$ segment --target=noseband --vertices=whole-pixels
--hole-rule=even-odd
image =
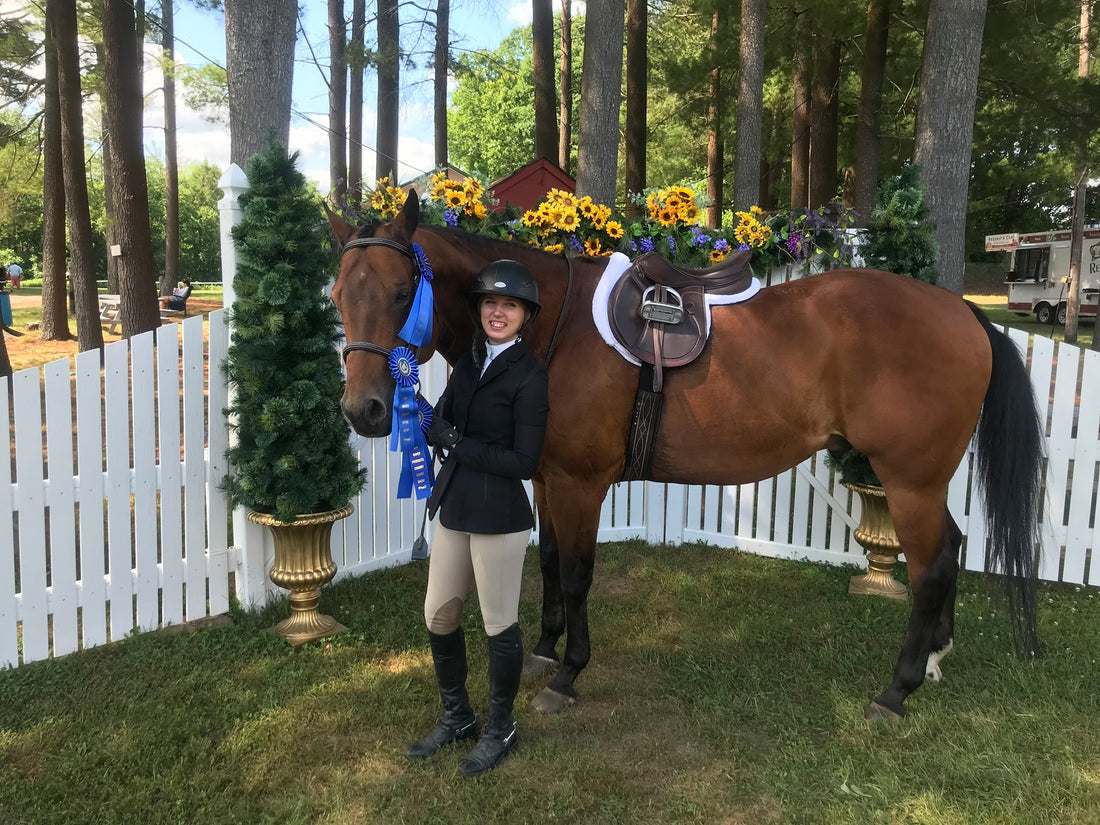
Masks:
[[[422,274],[420,261],[411,247],[389,238],[371,237],[351,239],[341,250],[341,257],[350,250],[359,247],[379,246],[388,248],[403,254],[413,262],[415,268],[414,289],[419,284]],[[345,364],[350,353],[356,351],[371,352],[380,355],[384,358],[389,358],[392,350],[370,342],[350,342],[345,344],[342,351],[342,357]]]

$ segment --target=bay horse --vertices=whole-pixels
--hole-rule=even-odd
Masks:
[[[866,709],[868,719],[901,718],[906,698],[927,679],[939,679],[939,661],[951,649],[961,532],[945,506],[947,486],[976,430],[978,472],[985,496],[993,565],[1005,573],[1016,644],[1025,655],[1038,653],[1035,611],[1043,433],[1023,360],[1015,346],[974,307],[947,290],[898,275],[867,269],[843,269],[763,289],[747,303],[713,308],[710,340],[696,361],[665,373],[664,410],[652,462],[652,481],[708,485],[738,485],[772,477],[823,449],[840,452],[852,446],[866,454],[886,491],[889,508],[907,562],[912,604],[908,628],[889,684]],[[419,201],[412,191],[394,220],[358,229],[330,212],[328,221],[343,251],[332,295],[346,329],[346,384],[341,403],[344,415],[358,433],[371,438],[389,435],[395,382],[384,357],[397,346],[419,276],[411,244],[418,243],[434,271],[434,325],[430,344],[419,352],[422,363],[437,349],[451,365],[470,348],[475,330],[465,295],[481,268],[500,258],[515,258],[537,278],[542,311],[524,336],[534,356],[544,361],[554,341],[548,369],[550,408],[542,458],[533,480],[543,583],[541,635],[532,657],[558,669],[533,702],[542,712],[557,712],[577,699],[575,681],[590,659],[587,598],[592,580],[599,513],[604,496],[622,474],[639,371],[604,342],[592,320],[592,296],[607,259],[579,257],[571,261],[538,249],[448,228],[419,226]],[[563,631],[567,635],[562,659],[555,649]]]

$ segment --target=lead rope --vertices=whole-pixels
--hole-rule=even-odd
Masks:
[[[568,308],[573,286],[573,258],[567,255],[563,255],[566,259],[568,267],[568,273],[567,288],[559,315],[544,361],[544,368],[548,369],[565,317]]]

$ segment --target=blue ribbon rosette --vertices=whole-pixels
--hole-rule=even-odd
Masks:
[[[427,258],[420,244],[414,242],[412,246],[420,276],[417,288],[409,314],[403,327],[397,336],[414,347],[426,346],[431,340],[434,299],[432,283],[434,276]]]
[[[397,493],[397,499],[409,498],[415,489],[417,499],[427,498],[431,494],[434,478],[431,454],[425,436],[426,424],[430,424],[431,409],[425,400],[419,397],[415,388],[419,381],[419,366],[414,353],[406,347],[397,347],[391,353],[388,360],[391,372],[396,382],[391,427],[390,451],[402,453],[402,464]]]

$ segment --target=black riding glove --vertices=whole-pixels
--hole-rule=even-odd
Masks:
[[[426,433],[426,438],[429,444],[451,450],[458,444],[462,436],[452,425],[441,417],[435,416]]]

